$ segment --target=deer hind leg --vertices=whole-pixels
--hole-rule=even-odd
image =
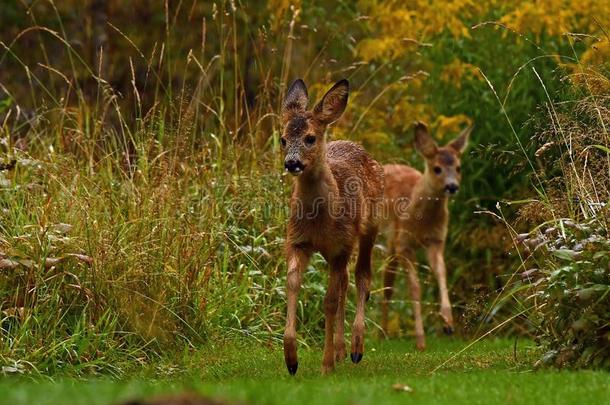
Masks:
[[[335,350],[335,360],[338,362],[343,361],[346,357],[346,349],[344,332],[345,324],[345,309],[346,297],[349,280],[349,273],[346,266],[342,273],[338,268],[339,274],[339,298],[336,317],[336,327],[334,340]]]
[[[444,250],[442,244],[429,246],[427,250],[427,255],[430,266],[438,282],[440,299],[440,313],[444,323],[443,330],[445,334],[450,335],[453,333],[453,325],[454,327],[451,305],[447,288],[446,271],[443,252]]]
[[[382,316],[381,325],[384,333],[387,337],[388,331],[388,314],[389,304],[394,292],[393,286],[395,282],[398,266],[398,260],[395,252],[392,248],[389,253],[389,260],[383,271],[383,281],[384,291],[383,289],[384,298],[382,302]]]
[[[371,255],[377,233],[376,227],[360,238],[359,248],[359,252],[355,271],[356,275],[357,303],[356,314],[352,329],[351,359],[353,363],[361,362],[364,352],[365,305],[370,295],[370,288],[372,275],[371,266]]]
[[[310,253],[298,248],[290,247],[287,253],[288,264],[287,283],[287,309],[286,326],[284,334],[284,342],[283,340],[285,362],[288,370],[291,375],[296,374],[298,366],[296,334],[296,312],[298,295],[301,285],[302,274],[308,263],[310,258]]]
[[[409,288],[414,317],[416,342],[416,346],[418,350],[425,350],[425,338],[421,307],[421,288],[417,272],[413,262],[413,253],[402,248],[399,257],[404,268],[406,269],[409,281]]]
[[[324,301],[325,319],[325,332],[324,349],[322,369],[322,374],[327,374],[333,371],[335,366],[334,343],[334,328],[336,317],[338,311],[341,291],[342,276],[347,270],[347,265],[349,258],[349,254],[339,256],[331,261],[331,267],[329,275],[329,283]]]
[[[384,335],[386,338],[388,335],[388,313],[390,301],[394,292],[394,286],[399,264],[400,264],[396,254],[396,243],[399,242],[401,237],[400,228],[394,224],[388,239],[388,256],[389,260],[383,269],[383,292],[384,296],[381,307],[382,311],[382,315],[381,324]]]

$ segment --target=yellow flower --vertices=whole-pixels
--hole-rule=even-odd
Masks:
[[[454,60],[454,61],[444,67],[441,73],[440,78],[443,82],[451,83],[459,89],[462,84],[462,80],[465,78],[470,79],[474,78],[475,79],[481,80],[482,78],[480,71],[473,64],[465,63],[457,59]]]
[[[591,45],[582,55],[580,61],[583,65],[588,66],[597,66],[605,64],[610,64],[610,40],[605,40],[607,41],[596,42]]]
[[[450,116],[439,115],[435,122],[436,130],[435,134],[436,138],[440,140],[444,140],[447,134],[455,134],[459,133],[461,129],[472,124],[472,120],[465,115],[461,114],[460,115]]]

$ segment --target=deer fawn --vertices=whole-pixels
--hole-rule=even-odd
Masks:
[[[388,311],[388,304],[393,294],[393,286],[399,264],[406,269],[408,275],[415,322],[416,345],[419,350],[425,350],[425,339],[421,311],[421,291],[416,269],[413,262],[416,251],[420,248],[425,249],[430,267],[438,282],[441,303],[440,312],[445,325],[443,329],[448,334],[453,333],[453,317],[447,288],[444,250],[449,219],[448,206],[448,198],[457,192],[461,181],[460,158],[467,145],[469,135],[473,127],[466,128],[459,136],[444,147],[439,147],[429,134],[426,125],[416,122],[414,147],[426,159],[425,170],[423,174],[411,167],[394,164],[384,165],[385,181],[385,202],[389,208],[389,220],[387,226],[389,233],[389,262],[383,271],[384,289],[384,300],[382,304],[382,327],[387,333]]]
[[[377,209],[383,198],[383,169],[360,145],[347,141],[325,142],[325,129],[342,115],[348,101],[349,85],[347,80],[341,80],[332,87],[312,110],[307,111],[308,97],[305,83],[299,79],[290,86],[283,104],[282,119],[284,128],[281,142],[285,157],[285,167],[295,178],[290,205],[291,213],[287,229],[286,250],[288,268],[287,277],[287,317],[284,338],[284,353],[286,365],[291,376],[296,373],[298,365],[297,356],[296,323],[297,297],[301,284],[302,274],[314,252],[320,252],[330,265],[329,284],[324,300],[325,322],[325,333],[322,372],[326,374],[334,369],[335,361],[343,360],[346,356],[344,333],[345,301],[349,278],[347,266],[355,244],[359,242],[359,252],[355,270],[357,293],[357,310],[352,332],[351,360],[356,364],[363,358],[364,320],[365,303],[368,298],[371,279],[371,253],[378,230]]]

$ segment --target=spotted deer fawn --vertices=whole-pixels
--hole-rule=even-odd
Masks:
[[[461,181],[460,158],[467,145],[469,135],[473,127],[467,128],[455,139],[443,147],[439,147],[429,134],[426,124],[416,122],[414,148],[425,158],[425,169],[423,174],[410,166],[391,164],[384,166],[385,180],[385,196],[384,200],[388,208],[389,220],[385,225],[389,234],[388,247],[389,261],[383,272],[384,292],[384,299],[382,303],[382,327],[387,333],[388,317],[388,305],[393,293],[393,287],[398,267],[402,266],[407,272],[415,322],[416,347],[420,350],[425,350],[425,340],[421,309],[421,289],[414,262],[415,253],[421,248],[425,249],[430,267],[438,282],[440,298],[440,313],[444,323],[444,332],[450,335],[453,331],[453,316],[447,287],[444,251],[449,219],[448,206],[448,199],[457,192]]]
[[[356,364],[363,358],[364,319],[365,303],[368,298],[371,279],[371,253],[378,230],[378,208],[383,198],[383,169],[360,145],[347,141],[325,142],[325,131],[328,125],[339,119],[346,107],[349,91],[348,80],[338,81],[324,96],[312,110],[307,110],[308,96],[305,83],[298,78],[290,87],[284,100],[282,113],[283,129],[281,144],[285,155],[284,168],[295,177],[290,205],[291,213],[287,229],[286,245],[287,267],[287,316],[284,337],[284,357],[289,373],[294,376],[298,368],[297,353],[296,326],[297,298],[301,285],[302,275],[313,253],[319,251],[329,264],[329,285],[324,299],[325,331],[322,373],[326,374],[334,369],[335,363],[346,358],[344,335],[345,301],[349,278],[347,266],[356,242],[359,250],[355,271],[357,294],[357,309],[352,331],[351,360]]]

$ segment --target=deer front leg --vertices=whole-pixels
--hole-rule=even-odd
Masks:
[[[446,270],[443,253],[444,249],[443,244],[436,244],[427,248],[427,255],[429,263],[436,278],[439,286],[440,303],[440,313],[444,323],[443,330],[445,334],[450,335],[453,333],[453,321],[452,310],[447,287]]]
[[[347,271],[347,260],[339,259],[332,264],[329,276],[329,283],[324,300],[325,320],[325,330],[324,349],[322,369],[322,374],[327,374],[333,371],[335,367],[334,342],[334,330],[335,320],[338,309],[341,284],[341,273]]]
[[[288,267],[286,295],[287,293],[287,309],[286,326],[284,334],[284,352],[285,362],[288,370],[291,375],[296,374],[298,366],[296,334],[296,314],[298,294],[301,286],[302,273],[309,262],[310,254],[301,249],[294,247],[290,247],[287,253]]]
[[[408,274],[410,295],[412,302],[414,316],[416,343],[417,349],[421,351],[425,350],[426,343],[425,342],[425,336],[421,308],[421,289],[417,271],[413,263],[411,253],[404,250],[400,257],[402,263]]]

